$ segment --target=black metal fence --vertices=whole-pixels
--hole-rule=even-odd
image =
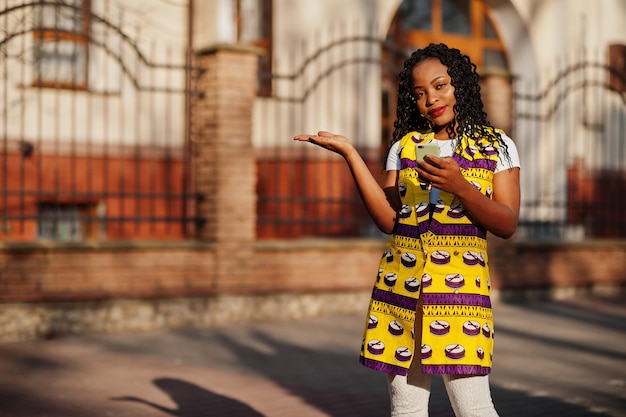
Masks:
[[[381,173],[380,159],[384,156],[395,113],[396,74],[403,51],[375,37],[358,35],[376,31],[355,27],[354,34],[330,30],[325,39],[297,46],[285,61],[277,61],[274,68],[291,68],[283,74],[273,74],[275,96],[261,99],[255,141],[260,157],[260,206],[268,209],[259,211],[260,230],[269,229],[268,236],[332,236],[336,234],[359,236],[377,234],[363,209],[349,174],[329,152],[289,142],[294,133],[313,132],[320,128],[343,133],[353,140],[369,162],[375,174]],[[625,74],[612,70],[606,61],[606,50],[575,54],[555,61],[553,72],[543,86],[531,84],[522,74],[513,81],[512,131],[508,132],[517,144],[522,164],[521,176],[522,196],[519,238],[546,240],[622,239],[626,237],[626,217],[621,212],[626,204],[626,112],[625,93],[614,88],[610,81],[611,76],[626,81]]]
[[[622,214],[626,203],[626,92],[615,85],[625,85],[626,75],[610,67],[606,61],[607,51],[583,51],[557,60],[545,86],[532,85],[520,77],[515,83],[514,110],[515,136],[522,160],[522,202],[519,235],[526,239],[579,241],[587,239],[626,238],[626,217]]]
[[[4,1],[0,16],[4,32],[0,41],[0,149],[0,239],[32,241],[38,240],[73,241],[116,239],[175,239],[187,237],[193,226],[193,198],[189,185],[186,107],[188,69],[184,50],[152,40],[142,32],[140,16],[133,21],[130,14],[112,1],[39,1]]]
[[[5,29],[0,42],[0,200],[0,239],[73,241],[129,239],[182,239],[193,235],[195,216],[189,169],[188,112],[189,77],[197,70],[187,66],[185,52],[150,40],[128,21],[118,4],[108,0],[97,2],[98,10],[88,1],[10,1],[0,11],[0,20]],[[258,157],[258,234],[259,238],[317,236],[379,236],[363,207],[344,162],[335,154],[290,140],[294,134],[322,129],[343,133],[354,141],[376,175],[383,173],[382,163],[394,118],[398,74],[405,51],[368,33],[378,33],[372,25],[355,24],[312,34],[312,40],[275,55],[272,78],[272,95],[257,98],[252,142]],[[625,75],[609,69],[604,51],[584,52],[557,60],[544,85],[534,85],[521,75],[513,83],[512,133],[522,160],[522,203],[519,238],[572,240],[626,237],[626,217],[621,212],[626,203],[626,106],[624,94],[609,81],[615,76],[626,85]]]
[[[343,134],[351,139],[376,176],[383,176],[382,160],[391,134],[397,85],[397,76],[407,52],[368,33],[375,33],[374,25],[355,25],[350,30],[340,27],[316,35],[311,43],[303,42],[274,60],[275,73],[266,75],[272,77],[274,95],[258,99],[256,127],[253,140],[258,156],[259,173],[258,214],[258,234],[260,238],[323,236],[379,236],[362,203],[344,161],[337,155],[307,144],[295,143],[290,139],[297,133],[313,133],[324,130]]]

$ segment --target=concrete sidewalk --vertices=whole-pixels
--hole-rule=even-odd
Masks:
[[[253,417],[257,416],[276,417],[378,417],[388,415],[388,399],[384,375],[362,367],[357,361],[364,316],[322,317],[297,321],[250,324],[208,329],[187,329],[138,334],[94,335],[41,341],[0,344],[0,417],[95,417],[104,416]],[[624,298],[595,298],[580,300],[495,304],[496,326],[495,368],[491,378],[493,398],[501,417],[626,417],[626,303]],[[432,417],[454,417],[440,377],[434,377],[430,408]]]

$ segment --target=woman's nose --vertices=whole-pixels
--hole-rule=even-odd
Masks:
[[[433,104],[434,103],[438,100],[438,96],[436,92],[434,91],[430,93],[427,96],[426,102],[429,104]]]

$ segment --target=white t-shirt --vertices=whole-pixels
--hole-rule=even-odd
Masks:
[[[503,153],[503,148],[498,146],[499,156],[497,166],[494,173],[497,173],[510,168],[520,167],[519,155],[516,146],[512,139],[504,134],[501,134],[502,139],[506,145],[511,163]],[[399,156],[399,145],[400,141],[396,141],[391,147],[387,158],[386,169],[388,171],[401,169],[401,162]],[[452,156],[457,145],[458,139],[445,140],[433,139],[427,143],[438,144],[440,151],[440,157],[448,157]]]
[[[496,168],[494,174],[510,168],[520,167],[519,155],[515,144],[511,138],[501,133],[502,139],[506,145],[510,161],[505,157],[503,147],[498,147],[499,156]],[[400,141],[396,141],[391,147],[387,158],[386,167],[386,171],[401,170],[401,162],[399,156],[399,145]],[[438,144],[440,151],[440,157],[448,157],[452,156],[458,142],[458,139],[445,140],[433,139],[427,143]],[[430,192],[430,202],[436,204],[439,197],[440,190],[433,187]]]

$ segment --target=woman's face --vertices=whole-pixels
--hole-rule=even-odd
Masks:
[[[435,132],[435,137],[442,139],[449,138],[445,127],[454,121],[454,105],[457,103],[454,95],[455,88],[452,86],[450,77],[447,72],[447,67],[442,64],[438,59],[432,58],[420,62],[413,68],[412,75],[413,92],[416,99],[418,111],[431,123]]]

